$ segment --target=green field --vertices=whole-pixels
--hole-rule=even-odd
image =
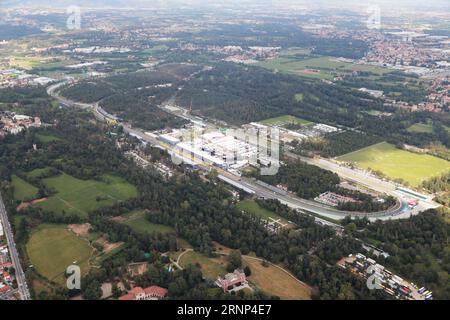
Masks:
[[[407,131],[413,133],[433,133],[433,126],[432,124],[416,123],[408,128]]]
[[[302,58],[295,57],[295,50],[293,53],[289,52],[282,54],[278,58],[260,62],[258,65],[264,68],[272,70],[276,70],[280,72],[294,74],[306,77],[332,80],[337,73],[359,71],[370,72],[379,76],[391,72],[389,69],[368,65],[351,63],[351,62],[338,61],[336,58],[325,56],[310,55],[306,57]],[[309,73],[304,70],[318,70],[318,73]],[[301,54],[307,54],[305,51]]]
[[[412,186],[417,187],[425,180],[447,173],[450,169],[450,162],[433,156],[422,154],[417,154],[399,149],[392,145],[384,142],[384,143],[377,144],[337,158],[340,161],[355,163],[359,167],[365,169],[369,169],[380,171],[388,177],[392,179],[401,179],[407,182]]]
[[[123,223],[131,227],[135,231],[141,233],[145,233],[149,234],[157,232],[165,234],[171,233],[175,233],[175,231],[172,227],[159,224],[152,223],[146,219],[146,211],[135,211],[123,216],[127,219]]]
[[[314,124],[311,122],[294,116],[288,115],[285,115],[277,117],[268,119],[259,122],[262,124],[270,126],[283,126],[289,124],[305,125],[309,125]]]
[[[20,178],[14,175],[12,177],[12,184],[14,188],[14,199],[16,200],[23,201],[27,201],[35,199],[38,195],[38,188],[37,188]]]
[[[55,212],[60,212],[64,211],[70,213],[75,213],[86,217],[87,213],[102,207],[110,206],[118,202],[132,198],[138,195],[137,189],[120,177],[109,175],[104,176],[105,182],[92,180],[81,180],[66,174],[61,174],[59,176],[43,179],[45,186],[56,191],[56,194],[52,196],[46,201],[42,202],[36,205],[44,209]]]
[[[47,143],[51,142],[60,141],[61,139],[55,136],[47,134],[41,133],[37,133],[36,136],[38,140],[42,143]]]
[[[255,201],[251,200],[243,200],[245,201],[241,201],[236,205],[238,209],[266,220],[270,220],[270,218],[276,220],[280,219],[280,223],[286,224],[287,220],[283,218],[274,212],[268,210],[259,206]]]
[[[216,279],[220,275],[227,274],[226,270],[225,261],[218,258],[209,258],[200,253],[194,251],[190,251],[183,254],[180,260],[180,264],[183,268],[191,264],[193,265],[198,264],[201,266],[201,270],[204,276],[211,279]]]
[[[82,274],[86,274],[89,269],[89,260],[93,253],[93,249],[89,245],[87,241],[82,238],[78,237],[68,229],[66,225],[62,225],[42,224],[32,233],[26,246],[26,250],[31,263],[36,271],[44,277],[61,285],[64,285],[65,281],[64,273],[67,267],[75,263],[81,267]]]

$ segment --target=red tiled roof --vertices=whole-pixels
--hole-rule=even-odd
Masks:
[[[10,288],[10,287],[6,285],[2,287],[1,286],[0,291],[2,293],[7,292]]]
[[[157,286],[151,286],[144,289],[144,290],[146,294],[151,294],[149,295],[160,297],[162,298],[166,296],[168,292],[168,290],[164,288]]]
[[[151,286],[144,289],[140,287],[135,287],[131,290],[130,290],[128,294],[119,297],[119,300],[135,300],[137,295],[142,295],[142,294],[146,296],[149,295],[153,297],[163,298],[167,295],[168,291],[167,289],[157,286]]]
[[[117,299],[120,300],[127,300],[125,301],[133,300],[135,299],[135,295],[133,293],[129,293],[127,294],[122,296]]]
[[[128,293],[131,293],[135,295],[144,294],[145,294],[144,288],[143,290],[141,287],[135,287]]]

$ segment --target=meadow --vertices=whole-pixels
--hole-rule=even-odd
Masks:
[[[381,172],[391,179],[401,179],[414,187],[418,187],[425,180],[442,175],[450,171],[450,162],[430,155],[413,153],[399,149],[389,143],[383,142],[342,156],[336,159],[339,161],[355,163],[359,168],[376,170]]]
[[[46,201],[36,204],[40,207],[48,211],[74,213],[86,216],[88,212],[107,206],[111,206],[119,201],[123,201],[138,196],[137,189],[120,177],[109,175],[103,175],[104,181],[88,180],[81,180],[66,174],[62,174],[51,178],[43,179],[45,186],[57,192]]]
[[[272,265],[267,266],[263,266],[261,261],[248,256],[244,256],[243,259],[244,264],[249,266],[252,272],[249,281],[267,294],[277,296],[282,299],[291,300],[311,300],[311,288],[305,284],[298,281],[282,270]]]
[[[14,188],[14,199],[20,201],[26,201],[34,199],[38,196],[38,188],[32,185],[20,178],[14,175],[12,177],[12,185]]]
[[[51,142],[60,141],[61,139],[53,135],[41,133],[36,133],[36,138],[42,143],[47,143]]]
[[[415,124],[414,124],[407,129],[408,132],[415,133],[433,133],[434,129],[432,124],[424,123],[417,123]]]
[[[191,264],[193,265],[198,264],[201,266],[201,270],[204,276],[210,279],[216,280],[219,275],[223,275],[227,273],[226,270],[226,261],[222,258],[210,258],[200,253],[193,251],[189,251],[184,253],[181,257],[179,262],[182,267],[185,267]]]
[[[241,201],[236,205],[238,209],[246,212],[246,213],[254,215],[262,219],[269,220],[269,221],[272,219],[276,220],[280,220],[280,223],[285,224],[289,224],[287,220],[283,218],[274,212],[268,210],[258,205],[255,201],[251,200],[243,200],[245,201]]]
[[[146,211],[134,211],[122,216],[126,219],[121,223],[123,223],[131,227],[135,231],[139,233],[145,233],[150,234],[158,232],[159,233],[166,234],[171,233],[175,233],[175,231],[172,227],[160,224],[156,224],[152,223],[146,219]]]
[[[93,248],[90,247],[88,241],[80,237],[76,236],[73,232],[69,230],[67,225],[41,224],[32,233],[26,246],[26,250],[31,263],[36,271],[47,279],[64,286],[65,280],[64,273],[67,267],[75,263],[80,267],[82,274],[86,274],[89,270],[89,260],[93,253]]]
[[[261,67],[272,70],[276,70],[279,72],[293,74],[305,77],[330,80],[333,80],[336,74],[344,72],[349,73],[355,71],[370,72],[377,76],[381,76],[392,71],[388,69],[369,65],[352,63],[344,61],[340,61],[335,58],[326,56],[310,55],[305,51],[300,53],[306,55],[303,57],[296,57],[295,54],[300,54],[294,50],[292,50],[281,54],[279,58],[264,61],[257,64]],[[316,70],[316,72],[311,72],[311,70]]]

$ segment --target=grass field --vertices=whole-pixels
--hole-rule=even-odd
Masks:
[[[282,116],[276,117],[260,121],[261,124],[272,126],[283,126],[289,124],[306,125],[310,125],[313,123],[311,122],[294,116],[288,115],[284,115]]]
[[[384,142],[337,158],[340,161],[355,163],[358,167],[380,171],[392,179],[402,179],[407,182],[412,186],[416,187],[420,185],[424,180],[447,173],[450,169],[450,162],[439,158],[428,155],[417,154],[399,149],[392,145]]]
[[[12,184],[14,188],[14,199],[16,200],[23,201],[35,199],[38,195],[38,188],[37,188],[20,178],[14,175],[12,177]]]
[[[222,258],[210,258],[205,256],[200,253],[193,251],[188,252],[184,253],[180,260],[180,264],[183,268],[190,264],[197,264],[197,263],[201,266],[201,270],[204,276],[211,279],[216,279],[220,275],[226,274],[226,261]]]
[[[252,272],[249,281],[255,285],[264,292],[269,295],[273,295],[278,296],[282,299],[299,300],[311,300],[311,288],[299,282],[281,270],[271,265],[267,267],[262,266],[261,261],[256,260],[245,256],[243,258],[244,263],[249,266]]]
[[[89,269],[89,260],[93,253],[93,249],[89,245],[87,241],[82,238],[78,237],[68,229],[67,225],[60,225],[42,224],[32,233],[26,247],[27,253],[34,268],[37,272],[49,280],[64,285],[65,281],[64,273],[67,267],[75,262],[80,266],[82,274],[86,274]]]
[[[28,70],[30,70],[34,67],[41,64],[45,63],[45,62],[47,58],[39,56],[33,57],[13,56],[15,57],[11,58],[9,62],[11,66],[20,68]]]
[[[45,179],[42,182],[48,187],[54,189],[57,193],[49,198],[47,201],[42,202],[37,205],[46,210],[57,212],[67,212],[80,214],[85,217],[88,212],[106,206],[110,206],[117,202],[136,197],[138,193],[136,188],[121,178],[116,176],[106,175],[104,177],[107,182],[91,180],[81,180],[66,174],[62,174],[58,176]]]
[[[41,143],[47,143],[56,141],[60,141],[61,139],[55,136],[47,134],[41,133],[37,133],[36,136]]]
[[[279,219],[282,224],[288,224],[288,221],[275,213],[259,206],[255,201],[251,200],[243,200],[245,201],[240,201],[237,205],[238,209],[266,220],[270,220],[270,218],[277,220]]]
[[[141,233],[147,233],[149,234],[157,232],[165,234],[171,233],[175,233],[175,231],[172,227],[159,224],[155,224],[150,222],[146,219],[146,211],[135,211],[123,216],[127,219],[123,223],[131,227],[135,231]]]
[[[433,133],[433,128],[432,124],[418,123],[416,123],[408,128],[407,131],[413,133]]]
[[[312,55],[303,59],[294,57],[295,51],[292,53],[288,52],[282,55],[278,58],[260,62],[258,65],[264,68],[272,70],[276,70],[280,72],[294,74],[306,77],[332,80],[337,72],[349,72],[358,71],[371,72],[379,76],[391,72],[389,69],[368,65],[360,64],[356,64],[349,62],[339,61],[333,57]],[[311,73],[305,70],[317,70],[318,72]],[[307,54],[306,52],[302,54]]]

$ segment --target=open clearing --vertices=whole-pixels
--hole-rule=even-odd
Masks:
[[[62,225],[42,224],[32,233],[26,247],[27,253],[34,268],[37,272],[46,278],[59,284],[63,285],[65,281],[64,273],[67,267],[75,262],[80,266],[82,274],[86,274],[89,269],[89,260],[93,253],[93,250],[85,239],[79,237],[69,230],[67,225]]]
[[[311,300],[311,288],[290,276],[290,275],[275,266],[269,265],[268,267],[264,267],[260,261],[247,256],[243,256],[244,263],[249,266],[252,272],[249,280],[268,295],[278,296],[282,299],[299,300]]]
[[[160,224],[156,224],[152,223],[146,219],[146,211],[133,211],[124,216],[125,220],[121,222],[131,227],[135,231],[141,233],[145,233],[149,234],[157,232],[164,234],[175,233],[175,230],[171,227]]]
[[[264,68],[272,70],[276,70],[280,72],[293,74],[313,78],[333,80],[335,74],[345,72],[349,73],[356,71],[371,72],[379,76],[391,72],[391,70],[385,68],[362,64],[358,64],[344,61],[340,61],[333,57],[313,55],[308,55],[305,51],[306,57],[300,58],[293,56],[296,54],[295,51],[280,55],[278,58],[260,62],[258,65]]]
[[[37,133],[36,136],[41,143],[47,143],[51,142],[60,141],[61,139],[53,135],[41,133]]]
[[[20,178],[14,175],[12,177],[12,184],[14,188],[14,199],[17,200],[22,201],[35,199],[38,195],[38,188],[32,185]]]
[[[340,161],[355,163],[359,167],[365,169],[369,169],[380,171],[392,179],[402,179],[407,182],[412,186],[417,187],[425,180],[442,175],[450,171],[450,162],[433,156],[422,154],[417,154],[399,149],[388,143],[384,142],[348,154],[337,158]]]
[[[311,122],[294,116],[288,115],[284,115],[282,116],[281,116],[260,121],[261,124],[272,126],[283,126],[289,124],[305,125],[309,125],[314,124]]]
[[[188,251],[182,255],[179,263],[183,268],[191,264],[193,265],[198,264],[201,266],[201,270],[204,276],[211,279],[216,280],[219,275],[223,275],[227,273],[226,270],[226,263],[225,258],[221,257],[222,258],[210,258],[205,256],[200,253],[193,251]]]
[[[110,206],[119,201],[123,201],[137,196],[137,189],[120,177],[109,175],[103,175],[104,181],[86,180],[81,180],[66,174],[61,174],[59,176],[43,179],[43,183],[49,188],[54,189],[57,193],[49,198],[48,200],[39,204],[40,207],[48,211],[74,213],[86,216],[87,213],[102,207]]]
[[[289,225],[288,221],[275,213],[259,206],[255,201],[251,200],[243,200],[245,201],[241,201],[236,205],[238,209],[244,211],[248,213],[269,221],[278,220],[283,225]]]
[[[431,124],[417,123],[408,128],[407,131],[413,133],[433,133],[433,127]]]

